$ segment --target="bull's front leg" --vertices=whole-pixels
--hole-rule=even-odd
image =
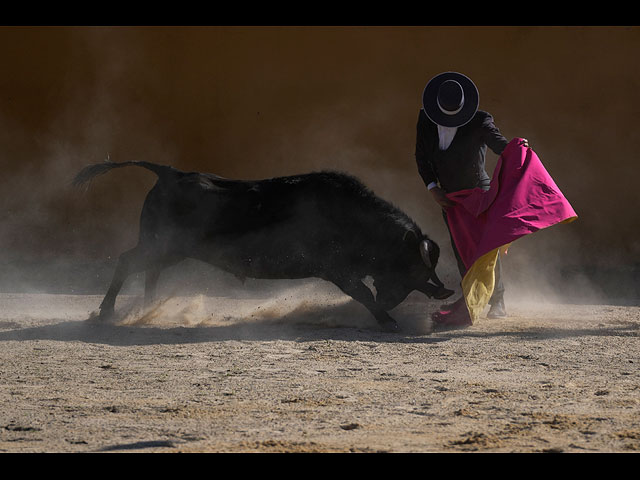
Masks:
[[[397,332],[399,328],[396,321],[376,302],[371,291],[360,279],[354,278],[342,278],[338,279],[332,279],[332,282],[338,286],[343,292],[362,304],[370,311],[384,330],[392,332]]]

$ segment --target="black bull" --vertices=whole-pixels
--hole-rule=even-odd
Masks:
[[[81,185],[114,168],[128,166],[143,167],[157,174],[158,180],[146,197],[141,214],[138,246],[120,255],[109,290],[100,306],[100,318],[105,319],[113,314],[116,297],[127,277],[134,272],[145,271],[145,305],[154,301],[157,281],[162,270],[187,258],[194,258],[211,264],[240,278],[289,279],[316,277],[334,283],[345,293],[364,305],[384,329],[397,330],[397,323],[387,312],[403,301],[414,289],[439,299],[447,298],[454,292],[446,289],[435,274],[439,253],[438,245],[421,232],[417,224],[401,211],[374,194],[355,178],[337,172],[322,172],[254,181],[229,180],[212,174],[180,171],[171,167],[145,162],[103,163],[85,167],[75,178],[74,185]],[[372,277],[376,295],[361,281],[367,277]]]

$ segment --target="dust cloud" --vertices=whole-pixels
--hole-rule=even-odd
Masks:
[[[142,306],[139,299],[132,300],[128,306],[123,308],[114,321],[115,325],[145,325],[220,326],[233,325],[243,327],[276,323],[286,325],[302,324],[326,327],[344,327],[365,328],[375,326],[375,321],[368,311],[348,297],[322,285],[308,282],[306,285],[289,286],[273,292],[269,298],[243,298],[239,300],[233,296],[215,297],[200,295],[182,297],[174,296],[166,297],[147,308]]]
[[[151,305],[145,307],[142,296],[136,295],[124,295],[119,297],[115,315],[106,324],[122,327],[127,326],[165,328],[186,327],[232,327],[236,333],[244,331],[249,335],[266,327],[277,325],[282,333],[297,326],[308,328],[352,328],[369,330],[377,328],[377,322],[371,313],[362,305],[344,294],[332,284],[319,280],[307,280],[297,282],[283,281],[265,282],[261,285],[253,285],[249,292],[226,290],[225,294],[211,295],[200,294],[178,295],[175,290],[162,296]],[[403,331],[418,333],[431,332],[432,324],[428,317],[425,299],[417,295],[411,297],[412,307],[402,306],[391,311],[392,315],[403,324]],[[99,310],[93,310],[86,319],[92,324],[106,325],[99,317]]]

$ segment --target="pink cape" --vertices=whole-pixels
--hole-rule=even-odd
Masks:
[[[523,236],[562,222],[568,222],[577,218],[577,214],[561,192],[532,149],[521,145],[522,138],[514,138],[507,146],[499,158],[488,191],[477,188],[453,192],[446,196],[457,205],[446,210],[450,230],[457,249],[467,269],[465,277],[472,274],[472,268],[480,258],[493,251],[508,244]],[[493,288],[493,276],[487,288],[492,292]],[[467,283],[475,279],[466,279]]]

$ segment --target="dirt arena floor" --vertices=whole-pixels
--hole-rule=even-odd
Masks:
[[[137,295],[120,296],[117,306],[121,318],[114,324],[101,324],[90,318],[102,299],[96,295],[8,294],[0,295],[0,452],[637,452],[640,448],[640,306],[509,303],[510,317],[501,321],[483,318],[466,330],[434,331],[426,315],[439,305],[415,293],[392,312],[402,328],[402,333],[381,333],[365,308],[330,290],[308,283],[261,298],[190,296],[173,297],[148,312],[141,312]]]

